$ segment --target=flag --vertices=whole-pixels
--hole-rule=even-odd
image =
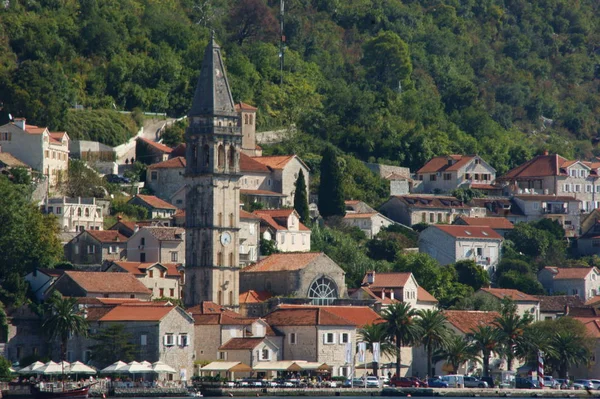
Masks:
[[[345,353],[345,360],[346,364],[351,364],[352,362],[352,343],[348,342],[347,344],[346,342]]]
[[[378,342],[372,344],[373,350],[372,349],[373,355],[373,362],[375,362],[379,363],[380,359],[380,343]]]
[[[358,361],[362,363],[366,362],[365,361],[366,344],[365,342],[362,342],[358,343]]]

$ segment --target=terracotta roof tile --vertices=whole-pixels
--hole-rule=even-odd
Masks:
[[[592,306],[587,305],[583,307],[573,307],[569,309],[569,317],[576,318],[597,318],[600,314],[600,310]]]
[[[585,267],[563,268],[551,266],[546,266],[544,269],[549,271],[553,273],[553,280],[567,280],[574,279],[578,280],[585,279],[590,273],[594,271],[598,274],[600,274],[600,272],[597,268],[593,267],[589,268]]]
[[[159,240],[164,241],[182,241],[185,233],[185,231],[183,228],[175,227],[166,227],[149,226],[141,228],[140,231],[143,230],[148,231],[152,235]]]
[[[456,238],[477,239],[482,239],[503,240],[502,236],[501,236],[490,227],[480,226],[473,226],[451,225],[433,225],[428,228],[436,229],[436,228]]]
[[[291,214],[295,212],[293,209],[276,209],[272,210],[257,210],[253,213],[258,216],[266,223],[272,227],[277,230],[288,230],[289,228],[287,225],[288,219]],[[303,224],[300,221],[298,228],[301,231],[308,231],[309,229]]]
[[[148,145],[164,153],[170,154],[172,152],[172,148],[169,147],[163,144],[152,141],[142,137],[138,137],[137,140],[143,142]]]
[[[418,301],[439,303],[438,302],[438,300],[426,290],[422,287],[418,285],[417,292],[417,297]]]
[[[169,306],[129,306],[125,304],[117,306],[100,318],[100,321],[105,322],[130,321],[159,321],[176,308]]]
[[[255,264],[250,265],[241,270],[242,273],[255,272],[267,272],[290,271],[303,269],[318,258],[326,255],[321,252],[305,252],[303,253],[283,253],[273,254],[262,259]]]
[[[317,306],[295,305],[281,305],[280,307],[267,315],[266,319],[269,325],[277,327],[277,325],[286,326],[317,325],[337,325],[363,327],[364,325],[382,322],[381,316],[368,307],[360,306]]]
[[[172,158],[166,161],[161,162],[153,164],[149,166],[148,165],[148,169],[154,170],[155,169],[163,169],[180,168],[184,169],[186,166],[186,159],[181,156],[177,156],[179,157]]]
[[[131,202],[134,198],[138,198],[145,203],[151,207],[157,209],[165,209],[176,210],[177,208],[171,204],[155,196],[151,195],[144,195],[138,194],[130,200]]]
[[[375,275],[374,281],[372,284],[368,284],[368,274],[373,272],[366,272],[368,273],[364,276],[361,284],[368,285],[371,289],[384,288],[400,288],[404,287],[409,280],[412,273],[408,272],[374,272]]]
[[[147,270],[151,268],[155,265],[163,266],[166,270],[168,277],[179,277],[179,272],[176,270],[179,264],[173,263],[149,263],[122,261],[114,261],[112,263],[118,266],[127,272],[138,276],[142,276],[146,274]]]
[[[126,243],[128,240],[128,238],[115,230],[86,230],[81,234],[87,233],[98,241],[102,243],[112,243],[119,242]]]
[[[561,295],[553,296],[540,295],[536,296],[540,302],[540,312],[564,312],[566,306],[573,307],[580,307],[584,306],[584,302],[579,296],[573,295]]]
[[[244,292],[239,295],[239,304],[245,303],[243,304],[254,303],[261,303],[271,298],[273,295],[266,291],[258,291],[251,290]]]
[[[381,297],[381,289],[376,293],[367,286],[362,286],[356,289],[348,289],[348,294],[353,295],[358,293],[357,299],[372,299],[381,304],[387,305],[399,302],[395,299],[391,299],[388,294],[383,300]]]
[[[133,275],[121,273],[101,272],[91,272],[69,271],[65,271],[64,275],[60,278],[68,278],[73,281],[88,293],[124,293],[133,294],[137,293],[144,294],[151,294],[151,291],[147,288]]]
[[[470,188],[480,190],[498,190],[502,189],[502,187],[491,184],[486,184],[480,183],[482,184],[476,183],[474,183],[470,185]]]
[[[595,295],[587,300],[585,303],[585,305],[590,306],[594,306],[600,303],[600,295]]]
[[[596,339],[600,338],[600,321],[599,319],[595,319],[591,320],[582,318],[575,318],[575,320],[582,322],[585,326],[588,333],[591,338],[595,338]]]
[[[270,156],[252,157],[252,159],[265,166],[271,169],[279,170],[284,168],[292,159],[296,157],[295,155],[284,155],[282,156]]]
[[[563,196],[547,195],[543,195],[528,194],[524,195],[515,195],[514,197],[524,201],[573,201],[582,202],[573,196]]]
[[[460,216],[454,224],[461,224],[456,222],[460,220],[464,222],[464,224],[472,226],[485,226],[489,227],[493,229],[513,229],[514,225],[510,221],[504,217],[482,217],[478,218],[476,217],[472,217]]]
[[[428,173],[433,173],[447,171],[456,171],[467,164],[474,159],[474,155],[451,155],[447,156],[443,156],[435,157],[430,160],[421,168],[416,172],[417,174]],[[450,166],[448,162],[451,158],[454,163]]]
[[[409,208],[428,209],[469,209],[470,207],[459,201],[457,198],[449,196],[420,195],[419,195],[406,195],[402,196],[394,196],[398,199],[405,203]]]
[[[540,300],[535,297],[514,289],[490,288],[482,288],[479,290],[488,293],[500,299],[507,297],[516,302],[520,301],[537,302]]]
[[[497,312],[493,311],[473,311],[451,310],[444,310],[443,312],[448,322],[464,334],[467,334],[471,332],[479,326],[491,326],[495,325],[495,319],[501,315]]]
[[[25,127],[25,131],[30,134],[41,134],[48,129],[45,127],[40,127],[33,125],[27,125],[26,123]]]
[[[240,102],[235,104],[235,110],[239,112],[240,110],[249,111],[256,111],[259,109],[255,107],[250,105],[243,102]]]
[[[252,350],[258,345],[264,341],[264,336],[259,338],[233,338],[228,341],[217,349],[222,350]]]
[[[58,277],[64,274],[65,270],[59,269],[39,268],[37,270],[51,277]]]
[[[19,167],[30,168],[29,166],[11,154],[7,152],[0,152],[0,162],[4,164],[9,167]]]
[[[533,177],[557,176],[561,173],[559,168],[568,160],[556,154],[551,155],[540,155],[509,171],[504,175],[497,179],[500,180],[514,180],[525,179]]]
[[[248,219],[259,220],[262,219],[258,216],[246,211],[242,210],[240,210],[240,219]]]
[[[250,157],[242,152],[239,159],[240,165],[240,172],[253,172],[266,173],[270,173],[270,169],[265,165],[259,162],[254,158]]]

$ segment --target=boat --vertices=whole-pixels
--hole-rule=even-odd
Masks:
[[[88,397],[91,384],[83,387],[64,390],[60,390],[46,389],[32,386],[32,393],[35,399],[87,399]]]

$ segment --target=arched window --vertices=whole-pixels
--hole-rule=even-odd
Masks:
[[[217,266],[223,266],[223,254],[222,252],[218,252],[217,261]]]
[[[234,147],[232,144],[229,149],[229,154],[228,159],[229,169],[231,170],[235,168],[235,162],[236,152]]]
[[[143,245],[141,246],[145,245],[145,239],[143,236],[140,240],[140,245]]]
[[[203,148],[204,166],[208,167],[209,166],[210,158],[210,149],[208,145],[205,145]]]
[[[229,255],[229,266],[235,266],[234,261],[234,254],[232,251]]]
[[[85,216],[88,217],[90,216],[90,213],[89,208],[86,208],[85,211]]]
[[[252,125],[253,123],[253,115],[250,115],[249,118],[249,124]]]
[[[229,294],[229,305],[233,305],[234,304],[233,297],[233,291],[230,291]]]
[[[82,216],[82,212],[81,208],[77,208],[77,216]]]
[[[218,226],[223,226],[223,215],[224,214],[220,213],[218,215]]]
[[[218,150],[218,166],[219,168],[223,168],[225,164],[225,151],[223,145],[219,145]]]
[[[217,296],[217,303],[218,305],[222,305],[222,291],[219,290]]]
[[[320,277],[313,283],[309,289],[308,296],[312,301],[312,304],[319,305],[328,305],[332,304],[333,300],[337,298],[337,289],[335,283],[329,279],[325,277]]]
[[[248,114],[245,114],[244,117],[244,124],[248,125],[247,124],[249,123],[249,119]]]
[[[230,227],[234,227],[234,214],[232,213],[230,213],[229,217],[229,221]]]
[[[192,159],[195,164],[198,160],[198,148],[196,144],[193,144],[192,149],[192,153],[193,157]]]

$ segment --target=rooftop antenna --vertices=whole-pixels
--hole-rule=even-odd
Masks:
[[[280,0],[280,51],[279,55],[280,59],[280,85],[284,84],[283,83],[284,56],[285,43],[284,26],[284,0]]]

